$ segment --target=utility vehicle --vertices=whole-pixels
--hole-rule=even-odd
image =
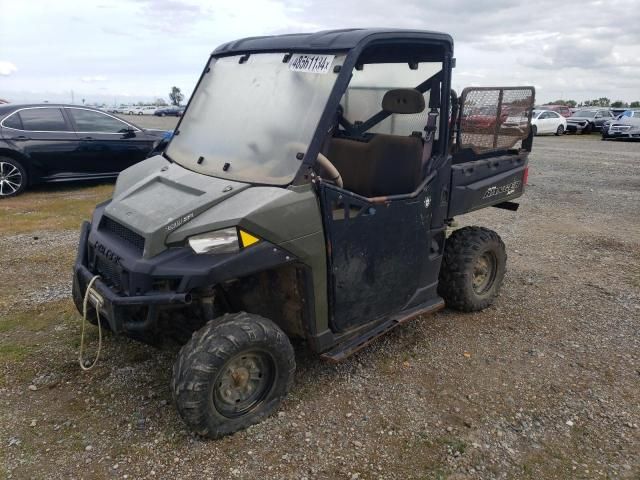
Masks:
[[[448,306],[465,311],[481,310],[493,303],[505,274],[506,250],[498,234],[482,227],[457,228],[447,239],[446,231],[455,216],[489,206],[517,209],[513,199],[523,194],[532,142],[530,117],[535,95],[532,87],[468,88],[458,97],[451,87],[453,40],[446,34],[425,31],[356,29],[244,39],[219,46],[211,55],[166,151],[124,171],[119,177],[111,200],[97,206],[90,222],[83,223],[75,268],[73,296],[80,310],[85,296],[90,300],[88,319],[96,323],[96,307],[109,329],[154,344],[168,336],[185,342],[173,367],[172,391],[180,414],[189,427],[202,436],[217,438],[259,421],[276,409],[291,387],[296,362],[291,341],[297,338],[327,361],[338,362],[404,321]],[[474,122],[477,111],[496,117],[492,122]]]

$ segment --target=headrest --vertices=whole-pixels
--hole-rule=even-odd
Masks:
[[[384,96],[382,102],[382,108],[385,112],[399,114],[413,114],[422,112],[425,108],[425,101],[423,96],[418,90],[406,88],[408,89],[395,89],[387,91]]]

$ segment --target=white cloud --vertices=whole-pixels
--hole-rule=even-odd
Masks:
[[[17,70],[10,62],[0,62],[3,91],[41,92],[33,95],[36,102],[45,93],[54,90],[64,98],[72,90],[88,100],[101,93],[116,104],[123,97],[119,92],[128,92],[134,102],[138,98],[167,96],[172,85],[177,85],[188,95],[195,84],[209,55],[218,45],[241,37],[351,27],[376,27],[383,26],[445,31],[454,37],[458,68],[454,72],[453,86],[459,91],[471,82],[487,85],[539,84],[538,101],[554,100],[562,96],[579,100],[604,96],[640,101],[640,28],[640,11],[637,0],[535,0],[367,0],[118,0],[80,2],[73,0],[56,0],[54,9],[50,0],[4,1],[0,24],[0,43],[4,58],[20,59],[20,75],[9,75]]]
[[[0,61],[0,75],[4,76],[8,76],[17,71],[17,69],[16,65],[10,62],[6,61]]]
[[[102,75],[96,75],[92,76],[83,76],[81,77],[81,81],[87,83],[103,82],[107,81],[107,77],[106,77]]]

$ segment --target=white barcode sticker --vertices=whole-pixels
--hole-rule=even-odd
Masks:
[[[334,55],[301,54],[293,54],[289,62],[289,69],[292,71],[312,73],[326,74],[329,70],[335,57]]]

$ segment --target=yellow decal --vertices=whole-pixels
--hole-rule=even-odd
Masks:
[[[239,229],[240,236],[242,245],[245,248],[259,242],[260,240],[259,238],[241,229]]]

